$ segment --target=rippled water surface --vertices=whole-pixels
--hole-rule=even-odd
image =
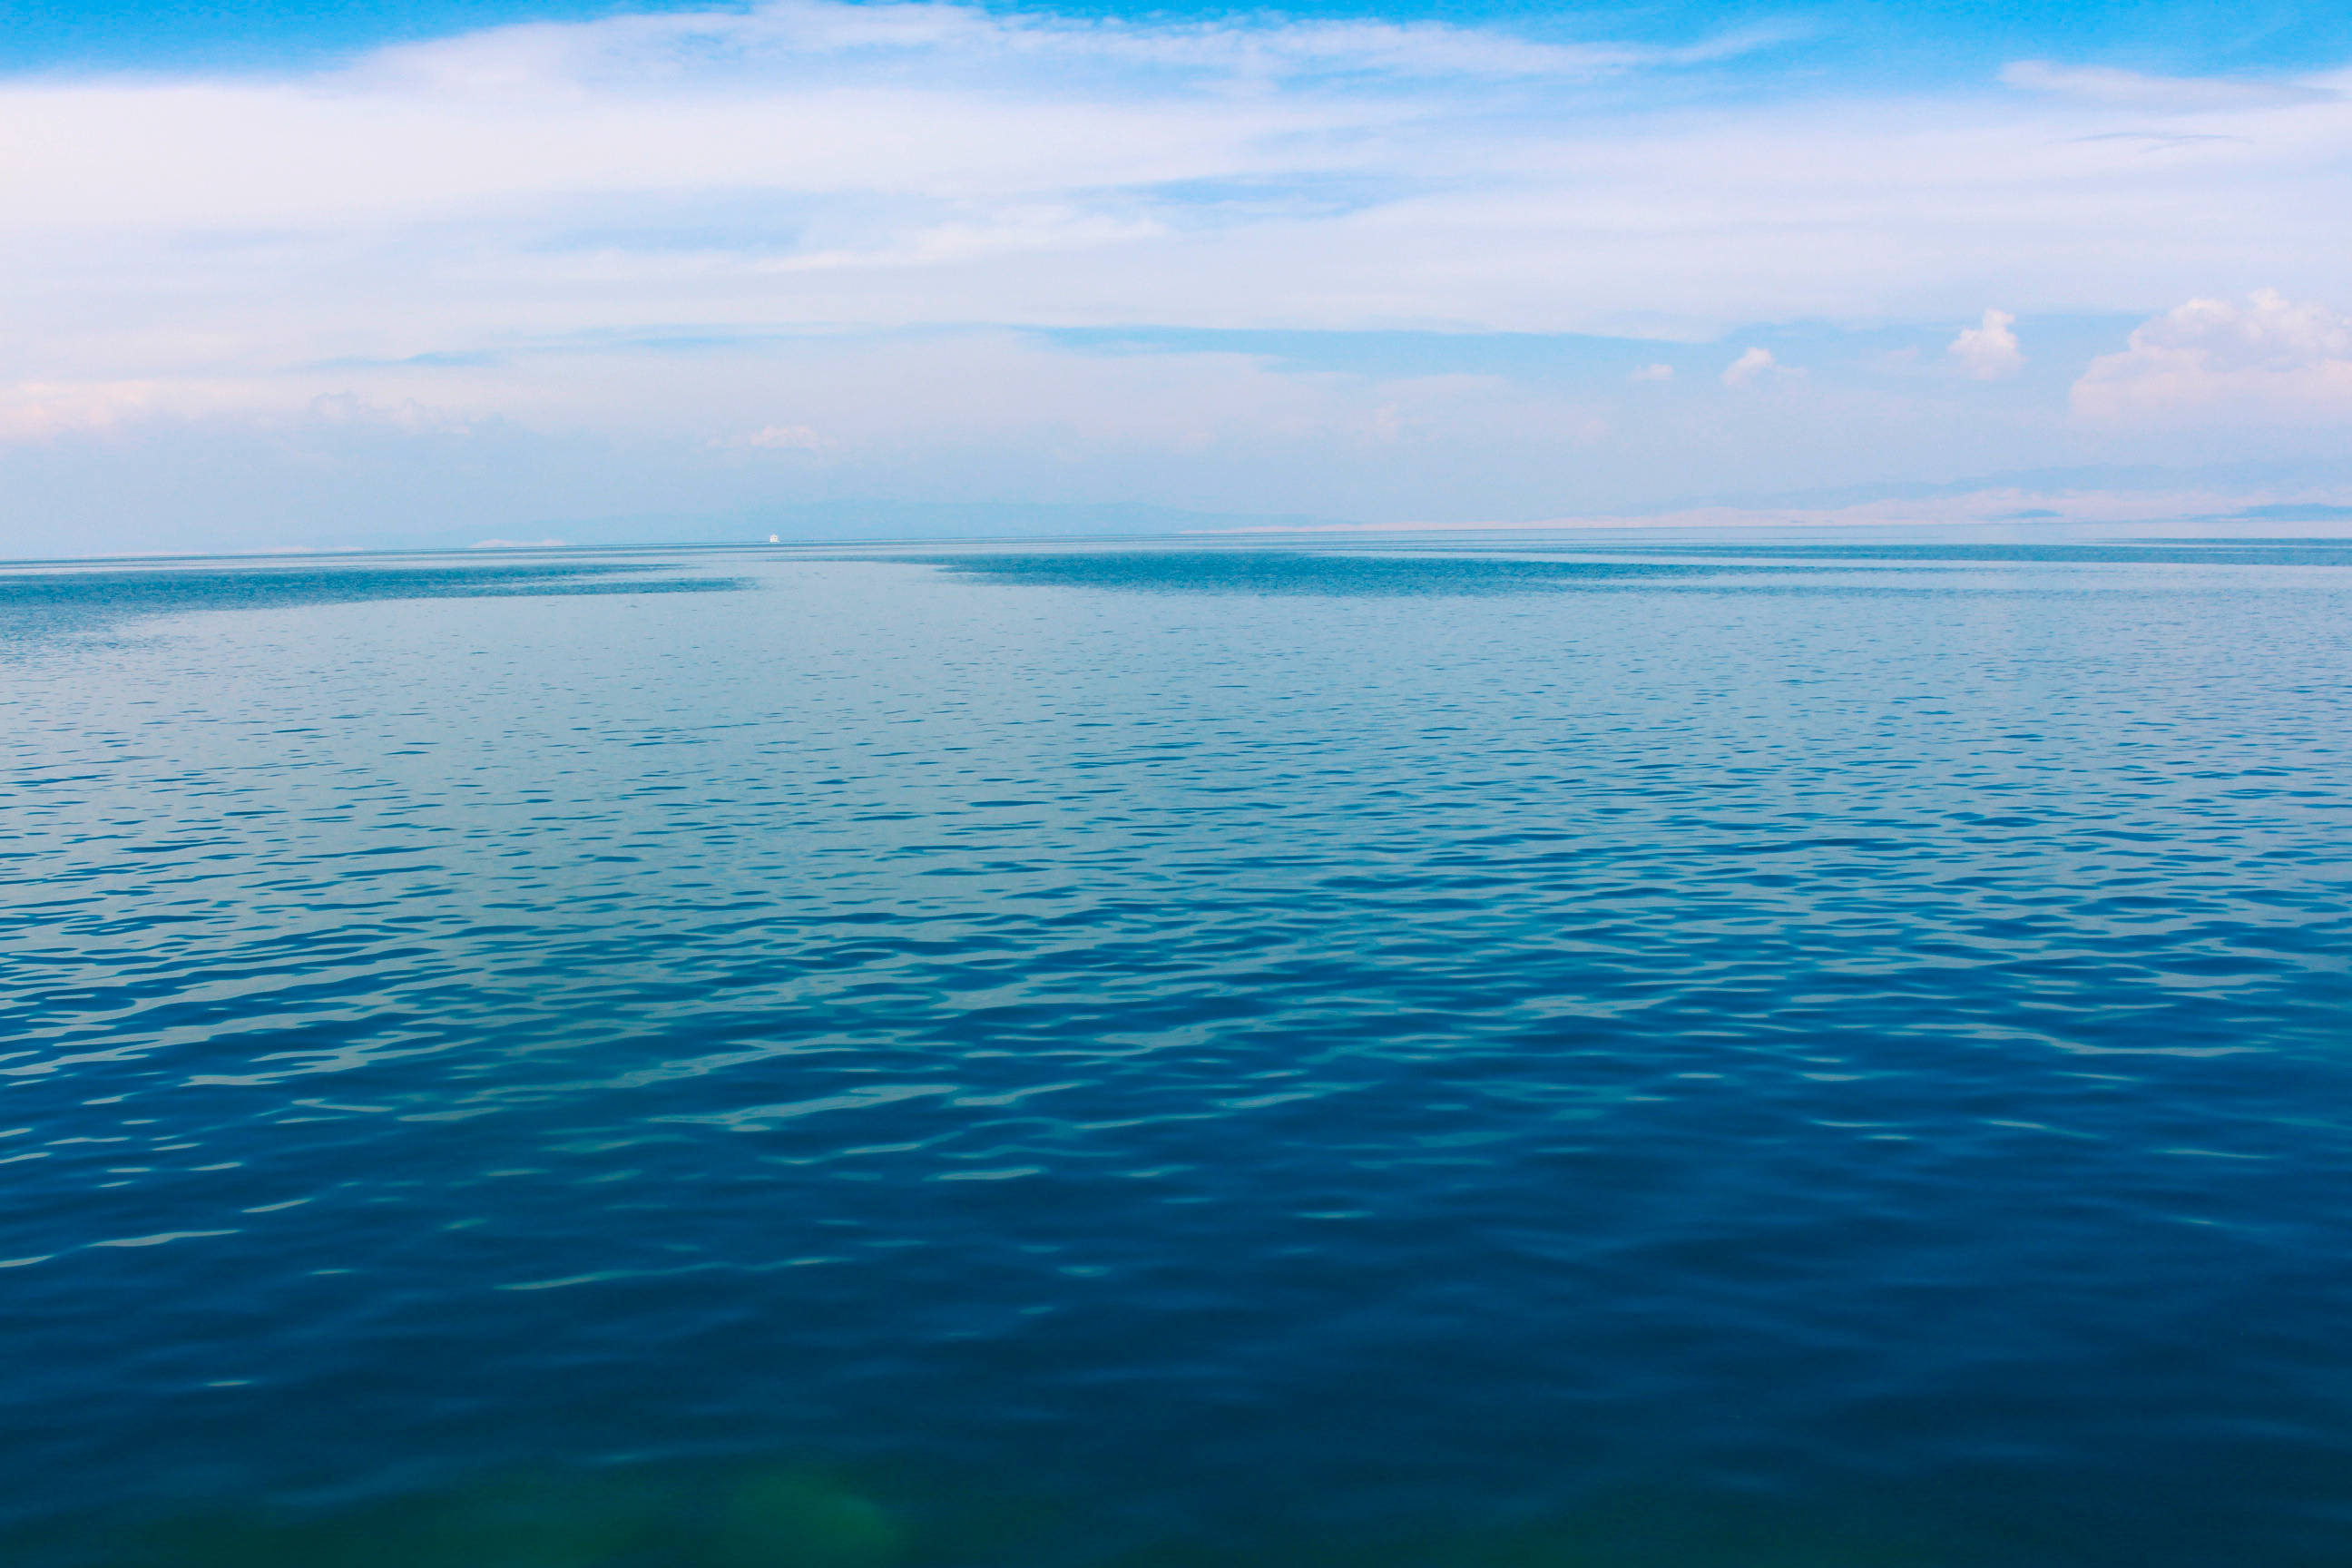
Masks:
[[[780,552],[0,571],[0,1559],[14,1563],[305,1568],[2336,1568],[2352,1560],[2351,549],[2329,543],[1787,548],[1722,540],[1580,548],[1039,552],[832,559]]]

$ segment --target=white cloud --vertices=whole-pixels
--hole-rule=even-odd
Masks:
[[[1702,62],[1779,40],[1782,33],[1752,30],[1676,50],[1609,45],[1561,45],[1440,24],[1282,19],[1144,22],[989,11],[968,5],[896,0],[859,5],[824,0],[771,0],[740,12],[706,11],[635,15],[583,24],[526,24],[383,50],[363,64],[367,78],[456,94],[539,93],[553,81],[666,89],[718,73],[754,81],[917,63],[997,68],[1009,60],[1027,61],[1056,73],[1111,65],[1268,80],[1306,76],[1387,76],[1403,79],[1588,79],[1644,66]]]
[[[773,450],[821,451],[835,443],[812,427],[801,425],[771,425],[755,431],[744,438],[744,445],[756,448]]]
[[[2218,111],[2332,102],[2343,96],[2334,89],[2294,83],[2231,79],[2157,77],[2113,68],[2058,67],[2044,60],[2012,62],[2000,72],[2003,83],[2021,89],[2081,100],[2102,106],[2165,113]]]
[[[676,325],[730,331],[996,323],[1610,332],[1703,341],[1756,321],[1932,319],[1998,296],[2047,309],[2144,309],[2215,275],[2310,288],[2352,244],[2352,213],[2336,197],[2352,114],[2324,85],[2216,84],[2176,138],[2152,153],[2095,93],[1853,99],[1758,90],[1752,75],[1711,100],[1706,54],[1537,43],[1492,28],[1367,23],[1076,21],[954,5],[795,3],[508,28],[384,51],[347,68],[291,77],[0,80],[0,196],[12,233],[0,279],[32,380],[128,379],[322,361],[494,352],[562,334]]]
[[[1289,20],[1256,12],[1212,22],[1091,20],[978,5],[795,1],[510,27],[384,50],[339,68],[265,75],[0,78],[0,435],[15,453],[205,430],[306,428],[352,410],[352,440],[470,441],[499,422],[537,440],[673,442],[718,470],[898,475],[979,448],[1047,492],[1083,468],[1104,495],[1165,479],[1152,455],[1307,432],[1296,451],[1391,451],[1427,472],[1553,485],[1548,458],[1514,458],[1510,441],[1580,446],[1576,474],[1657,471],[1652,442],[1705,440],[1714,485],[1828,482],[1914,460],[1944,468],[1949,422],[1909,412],[1882,385],[1825,414],[1840,369],[1800,332],[1954,320],[1997,298],[2041,316],[2148,310],[2191,294],[2272,284],[2307,297],[2335,287],[2352,234],[2340,174],[2352,151],[2351,74],[2200,84],[2020,66],[2021,91],[1831,89],[1811,63],[1723,65],[1769,37],[1730,35],[1679,50],[1532,39],[1496,26]],[[1320,374],[1236,353],[1064,353],[1005,328],[1601,334],[1707,344],[1769,325],[1773,343],[1819,367],[1801,398],[1747,397],[1728,418],[1705,374],[1633,393],[1613,368],[1595,399],[1497,378]],[[1725,377],[1760,387],[1799,374],[1768,360]],[[1684,399],[1705,397],[1716,424],[1669,429]],[[481,532],[526,538],[529,518],[483,518]],[[0,515],[36,516],[5,485]]]
[[[1749,347],[1727,367],[1720,377],[1723,386],[1737,389],[1747,387],[1767,374],[1780,369],[1770,351],[1760,347]]]
[[[2025,362],[2013,331],[2014,315],[1990,308],[1983,312],[1979,326],[1962,330],[1947,348],[1965,374],[1979,380],[1992,380],[2015,373]]]
[[[45,440],[66,433],[107,429],[121,420],[148,411],[155,404],[157,387],[145,382],[61,384],[26,383],[0,387],[0,440]]]
[[[1654,363],[1638,367],[1631,374],[1630,379],[1638,382],[1668,382],[1674,378],[1674,368],[1670,363]]]
[[[2352,321],[2318,303],[2292,301],[2275,290],[2260,290],[2242,304],[2218,299],[2195,299],[2135,329],[2124,352],[2096,358],[2072,389],[2076,412],[2100,422],[2156,424],[2241,420],[2301,426],[2352,421]]]

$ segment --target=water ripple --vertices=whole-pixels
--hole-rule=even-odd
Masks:
[[[658,578],[512,575],[354,585],[346,569],[55,574],[38,592],[143,635],[20,641],[0,703],[0,1169],[5,1169],[11,1562],[662,1564],[1211,1564],[2189,1568],[2336,1562],[2352,1415],[2341,1360],[2352,875],[2344,839],[2349,587],[2295,552],[1830,557],[1734,559],[1232,551],[695,563],[737,595],[539,592]]]

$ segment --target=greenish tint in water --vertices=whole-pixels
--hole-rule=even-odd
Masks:
[[[1824,1522],[1801,1511],[1753,1500],[1638,1492],[1601,1498],[1574,1511],[1465,1526],[1399,1520],[1375,1533],[1278,1528],[1213,1539],[1181,1537],[1117,1543],[1074,1510],[883,1473],[863,1477],[788,1465],[738,1465],[697,1469],[649,1467],[589,1474],[512,1474],[352,1508],[185,1514],[128,1527],[89,1521],[84,1543],[110,1568],[950,1568],[954,1564],[1097,1563],[1104,1568],[1213,1568],[1219,1564],[1288,1564],[1302,1568],[1933,1568],[1938,1557],[1922,1544]]]

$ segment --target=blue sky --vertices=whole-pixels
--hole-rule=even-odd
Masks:
[[[698,9],[462,1],[322,7],[230,0],[211,5],[13,7],[0,22],[0,188],[14,241],[0,261],[0,554],[47,554],[480,537],[609,537],[635,519],[740,533],[759,521],[980,503],[1460,523],[1787,508],[1790,493],[1961,497],[1839,515],[1945,521],[2034,510],[2110,517],[2346,499],[2352,415],[2351,16],[2315,6],[1857,5],[1748,6],[1306,5],[1261,12],[773,1]]]
[[[1422,0],[1389,5],[1331,0],[1278,7],[1289,16],[1407,18],[1506,27],[1527,36],[1687,43],[1750,26],[1789,33],[1804,40],[1816,68],[1900,72],[1915,82],[1948,75],[1980,74],[2014,58],[2048,56],[2168,75],[2291,70],[2352,57],[2352,11],[2270,0],[2231,5],[2206,0],[2095,0],[2062,4],[1984,4],[1978,0],[1910,0],[1780,6],[1671,4],[1570,8],[1503,0]],[[27,4],[0,5],[0,69],[262,68],[311,66],[392,43],[421,41],[470,30],[535,21],[586,22],[636,12],[686,12],[704,7],[683,4],[630,5],[604,0],[387,0],[330,5],[274,0],[202,0],[198,3]],[[1199,4],[1054,6],[1063,16],[1218,18],[1253,14],[1256,7]]]

